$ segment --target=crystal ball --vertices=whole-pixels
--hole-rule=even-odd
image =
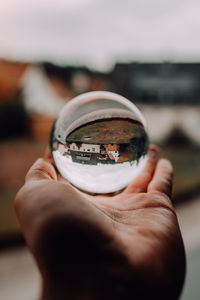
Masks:
[[[78,96],[69,101],[62,110],[52,129],[50,141],[50,146],[53,158],[56,166],[61,175],[75,186],[86,192],[99,194],[120,191],[138,176],[145,166],[147,159],[148,145],[149,147],[148,136],[146,130],[146,122],[142,114],[136,106],[129,100],[117,94],[103,91],[86,93]]]

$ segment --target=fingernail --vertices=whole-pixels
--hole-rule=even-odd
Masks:
[[[157,160],[159,156],[158,150],[157,152],[155,149],[150,149],[149,154],[149,158],[153,160]]]

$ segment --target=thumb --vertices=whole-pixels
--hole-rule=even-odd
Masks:
[[[25,178],[25,182],[31,181],[46,180],[53,180],[57,181],[57,176],[56,171],[49,159],[45,159],[41,158],[34,163],[28,172]]]

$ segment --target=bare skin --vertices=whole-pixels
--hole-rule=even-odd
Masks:
[[[26,177],[25,183],[18,193],[15,200],[15,209],[24,236],[29,247],[35,258],[41,273],[43,281],[42,300],[87,299],[138,299],[178,299],[182,288],[185,272],[185,253],[177,218],[170,199],[171,195],[173,169],[169,161],[164,159],[159,159],[158,148],[151,146],[148,163],[141,175],[120,194],[112,196],[93,196],[83,193],[61,178],[57,173],[51,159],[39,159],[31,168]]]

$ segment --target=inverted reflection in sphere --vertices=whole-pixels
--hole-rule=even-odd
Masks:
[[[145,121],[142,115],[135,105],[125,98],[113,93],[107,92],[91,92],[78,96],[65,105],[53,127],[51,137],[51,147],[52,155],[58,170],[63,177],[79,188],[87,192],[96,193],[108,193],[120,190],[129,184],[142,170],[146,164],[148,148],[148,137],[145,128]]]

